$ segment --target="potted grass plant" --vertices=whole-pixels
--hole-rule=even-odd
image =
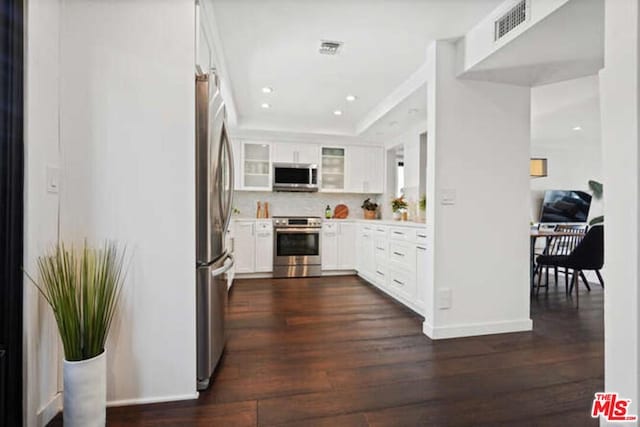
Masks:
[[[43,256],[39,257],[37,262],[39,282],[28,276],[38,289],[52,309],[64,349],[64,363],[63,370],[64,392],[63,414],[65,426],[75,427],[104,426],[106,421],[106,361],[105,344],[113,318],[117,308],[124,277],[124,250],[120,251],[115,243],[108,242],[98,248],[90,248],[86,242],[80,251],[60,243]]]

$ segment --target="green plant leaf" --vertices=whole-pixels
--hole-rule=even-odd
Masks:
[[[598,200],[602,198],[603,192],[603,184],[597,181],[593,180],[589,180],[588,182],[589,188],[590,188],[592,192],[594,197]]]
[[[77,251],[60,243],[43,256],[39,257],[37,261],[40,283],[27,276],[36,286],[52,309],[62,341],[66,360],[71,361],[86,360],[102,353],[117,306],[125,275],[124,270],[125,250],[120,251],[115,243],[106,241],[101,248],[90,248],[85,241],[82,251]]]
[[[604,223],[604,216],[597,216],[599,217],[594,217],[589,223],[590,226],[596,225],[602,223]]]

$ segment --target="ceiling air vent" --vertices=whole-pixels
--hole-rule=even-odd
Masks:
[[[319,53],[327,55],[333,55],[337,54],[343,43],[339,41],[333,41],[321,40],[319,51]]]
[[[495,21],[494,40],[497,41],[526,21],[529,13],[527,0],[521,0],[505,14],[497,20]]]

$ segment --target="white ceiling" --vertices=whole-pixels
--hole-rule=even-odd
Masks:
[[[601,139],[599,89],[598,76],[594,75],[553,84],[532,88],[531,97],[531,134],[532,144],[538,146],[542,145],[551,146],[559,142],[565,145],[569,142],[576,144],[578,149],[580,145],[589,144],[599,144]],[[576,151],[577,156],[580,151]]]
[[[504,0],[217,0],[213,0],[216,22],[241,128],[352,135],[357,133],[358,125],[390,94],[424,63],[427,45],[434,40],[460,37]],[[335,56],[319,55],[318,50],[320,40],[336,40],[344,42],[343,51]],[[371,126],[385,127],[392,118],[383,117]],[[272,87],[274,92],[265,96],[260,89],[266,86]],[[344,99],[349,93],[359,98],[351,104]],[[260,107],[265,101],[273,107],[267,110]],[[340,117],[332,113],[337,109],[344,111]],[[373,129],[373,135],[385,130]],[[403,102],[399,111],[407,109]]]
[[[427,85],[425,83],[414,92],[385,113],[360,135],[368,140],[379,141],[388,141],[414,127],[426,122],[427,118]]]

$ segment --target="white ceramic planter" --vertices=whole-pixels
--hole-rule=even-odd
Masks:
[[[63,373],[64,381],[64,399],[63,414],[65,427],[94,427],[105,426],[106,420],[106,353],[103,353],[91,359],[80,361],[64,361]]]

